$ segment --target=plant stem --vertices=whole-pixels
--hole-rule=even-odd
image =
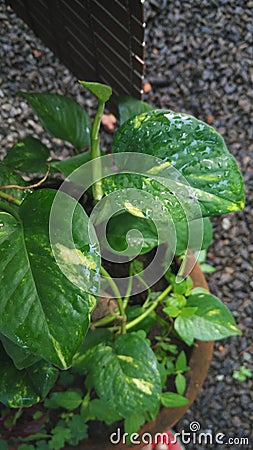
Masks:
[[[10,194],[8,194],[4,192],[0,191],[0,197],[6,200],[11,203],[13,203],[18,206],[20,206],[22,202],[22,201],[17,199],[17,198]]]
[[[129,280],[127,288],[124,299],[123,300],[124,309],[125,309],[128,303],[131,293],[133,282],[133,268],[131,263],[130,265],[129,276]]]
[[[103,197],[102,180],[101,181],[102,173],[102,168],[100,158],[101,154],[100,149],[100,138],[99,133],[100,125],[104,109],[105,103],[98,99],[98,106],[96,114],[92,125],[91,134],[91,159],[93,162],[93,177],[94,181],[93,188],[93,195],[95,202],[99,201]]]
[[[172,289],[172,287],[170,284],[156,299],[150,307],[139,316],[134,319],[130,322],[126,324],[126,330],[128,330],[131,328],[132,328],[138,324],[144,319],[150,315],[153,310],[155,310],[155,309],[159,303],[161,301],[165,298]]]
[[[101,266],[101,273],[107,280],[114,294],[118,304],[120,316],[122,317],[122,327],[121,327],[123,335],[126,331],[126,316],[125,309],[121,295],[118,288],[116,284],[104,267]]]

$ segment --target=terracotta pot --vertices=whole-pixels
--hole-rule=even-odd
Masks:
[[[189,399],[189,403],[185,406],[173,408],[167,408],[163,407],[160,412],[155,421],[145,424],[140,430],[136,439],[142,442],[141,436],[145,433],[149,435],[155,436],[156,433],[160,433],[173,427],[184,415],[196,398],[201,389],[207,374],[213,354],[213,342],[195,341],[192,353],[189,362],[190,370],[186,373],[187,381],[187,388],[185,396]],[[129,446],[122,442],[114,444],[111,443],[109,437],[112,431],[110,426],[110,431],[107,435],[103,436],[103,440],[88,439],[75,448],[81,450],[125,450],[129,448],[139,449],[144,448],[144,443]],[[189,275],[193,278],[194,287],[202,287],[208,290],[208,287],[204,276],[197,262]],[[193,255],[189,254],[188,264],[193,265]],[[66,450],[71,449],[74,447],[66,447]],[[114,435],[116,441],[116,435]]]

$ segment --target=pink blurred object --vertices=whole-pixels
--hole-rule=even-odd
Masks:
[[[172,431],[168,430],[159,435],[157,440],[151,447],[152,450],[184,450],[184,448],[179,441],[179,439],[175,437],[174,433]]]

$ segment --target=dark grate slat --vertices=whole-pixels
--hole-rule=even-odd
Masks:
[[[116,95],[131,95],[141,99],[144,65],[143,59],[144,45],[143,0],[114,0],[110,1],[102,0],[37,0],[5,0],[14,10],[34,31],[42,40],[78,78],[90,81],[100,81],[111,85],[114,93],[109,105],[111,109],[115,111]]]

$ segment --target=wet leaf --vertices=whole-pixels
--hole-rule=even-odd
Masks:
[[[81,207],[75,200],[65,194],[58,192],[57,211],[52,237],[52,248],[49,233],[49,219],[55,197],[57,191],[45,189],[35,192],[23,202],[20,208],[20,220],[5,212],[0,212],[0,266],[2,277],[0,296],[0,332],[15,344],[44,359],[63,368],[69,367],[76,351],[81,344],[89,326],[89,317],[90,311],[94,304],[94,298],[90,293],[90,286],[98,290],[98,282],[99,258],[93,248],[88,231],[88,218]],[[69,212],[74,210],[73,221],[69,221]],[[71,240],[68,231],[72,224]],[[54,255],[58,257],[57,262]]]
[[[29,136],[18,142],[10,149],[4,159],[4,163],[14,170],[18,170],[22,172],[31,173],[42,173],[46,172],[47,168],[47,160],[50,156],[50,152],[48,148],[43,144],[39,140]]]
[[[70,142],[78,151],[88,146],[90,142],[90,132],[91,124],[89,116],[81,106],[71,98],[59,94],[43,93],[28,93],[22,91],[18,93],[25,98],[38,117],[42,125],[46,130],[50,134],[54,137]]]

